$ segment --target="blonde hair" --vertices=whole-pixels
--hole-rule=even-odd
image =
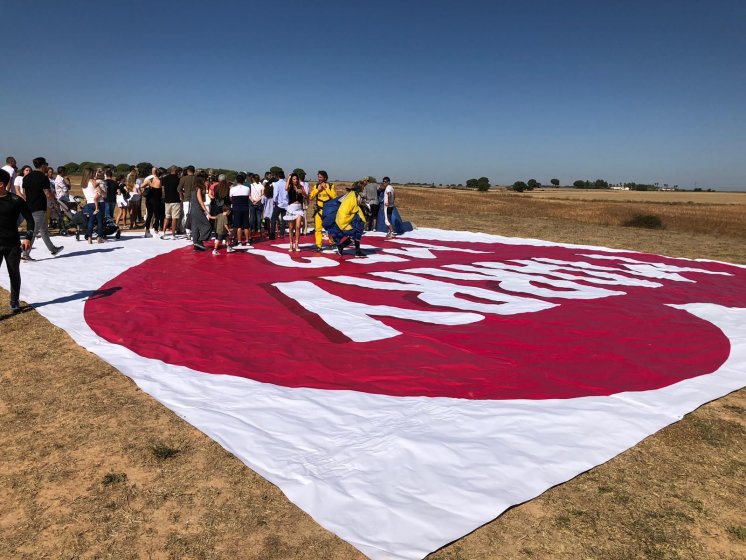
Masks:
[[[138,174],[137,170],[132,169],[128,174],[126,180],[126,184],[129,189],[133,188],[136,182],[136,181]]]

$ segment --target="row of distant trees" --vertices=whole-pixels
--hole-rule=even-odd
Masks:
[[[490,186],[490,180],[486,177],[481,177],[479,178],[473,178],[466,181],[466,186],[469,188],[473,188],[483,192],[489,190]],[[530,179],[527,181],[516,181],[512,186],[513,190],[521,192],[541,187],[541,183],[534,179]],[[549,181],[553,186],[558,187],[560,183],[559,179],[554,178]]]
[[[140,177],[145,177],[150,174],[154,165],[150,162],[142,162],[135,164],[124,163],[116,164],[84,161],[79,163],[73,162],[68,162],[64,166],[69,174],[74,174],[81,173],[84,169],[89,167],[94,169],[103,168],[109,168],[113,170],[116,175],[124,175],[128,174],[133,166],[137,168]],[[234,170],[219,168],[211,168],[212,174],[216,176],[224,173],[229,181],[234,181],[238,171]],[[306,173],[302,168],[295,168],[292,172],[298,174],[301,179],[305,179]],[[274,174],[284,170],[278,166],[272,166],[269,171]],[[256,171],[261,174],[262,172]]]
[[[610,189],[611,185],[605,179],[587,180],[580,179],[573,182],[572,187],[580,189]],[[518,192],[529,191],[542,186],[542,184],[534,179],[530,179],[527,181],[517,181],[512,185],[512,189]],[[619,185],[630,190],[642,191],[653,190],[660,190],[661,186],[657,183],[649,184],[631,182],[627,182]],[[560,179],[554,178],[549,182],[555,187],[559,187],[560,183]],[[668,189],[669,185],[664,183],[663,188]],[[678,189],[678,185],[673,185],[671,189]]]
[[[635,191],[648,191],[664,189],[678,189],[678,185],[669,186],[669,184],[663,184],[662,186],[658,183],[649,184],[632,182],[626,182],[618,186]],[[608,189],[612,187],[606,180],[600,179],[596,179],[595,181],[583,180],[575,180],[572,187],[583,189]]]
[[[64,165],[68,173],[73,174],[80,173],[84,169],[88,167],[95,169],[100,168],[110,168],[118,175],[126,175],[134,164],[123,163],[117,164],[84,161],[79,163],[71,162]],[[580,189],[607,189],[611,188],[610,184],[604,179],[588,180],[579,179],[573,182],[572,187]],[[466,187],[475,189],[481,192],[489,191],[491,184],[489,178],[483,176],[466,180]],[[525,181],[515,181],[511,187],[514,191],[520,192],[529,191],[543,186],[535,179],[529,179]],[[620,185],[627,189],[637,191],[660,190],[661,186],[659,183],[648,184],[631,182],[626,182]],[[140,177],[144,177],[150,174],[154,164],[149,162],[141,162],[134,165]],[[215,176],[225,174],[229,181],[234,181],[238,171],[213,167],[212,172]],[[307,172],[301,168],[296,168],[291,172],[297,174],[304,181]],[[273,166],[268,170],[275,175],[284,170],[279,166]],[[560,179],[552,178],[549,183],[555,187],[560,187]],[[369,177],[369,181],[377,182],[374,177]],[[662,188],[668,188],[669,184],[664,184]],[[672,189],[677,189],[679,185],[673,185]],[[409,184],[423,184],[421,183],[405,183]],[[694,189],[700,191],[703,189]]]
[[[512,189],[518,192],[523,192],[528,190],[532,190],[536,188],[539,188],[543,185],[535,179],[530,179],[527,181],[517,181],[512,185]],[[558,187],[560,183],[559,179],[554,178],[549,181],[553,186]]]

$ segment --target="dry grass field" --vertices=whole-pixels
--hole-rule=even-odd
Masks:
[[[363,557],[287,501],[280,491],[144,393],[115,369],[73,343],[69,336],[33,311],[9,316],[6,291],[0,295],[0,558],[37,559],[357,559]],[[473,533],[430,555],[430,560],[499,559],[697,560],[746,559],[746,389],[705,405],[612,460],[513,509]],[[401,215],[419,225],[632,249],[668,255],[746,263],[746,194],[692,193],[692,200],[656,193],[537,192],[520,194],[498,190],[486,193],[420,188],[400,188],[397,193]],[[664,229],[651,230],[622,226],[636,214],[659,216]]]

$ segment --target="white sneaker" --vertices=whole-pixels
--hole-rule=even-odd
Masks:
[[[152,237],[155,237],[157,234],[156,230],[154,228],[150,228],[150,230],[149,230]]]
[[[217,249],[213,249],[212,254],[215,255],[219,255],[219,251]]]
[[[230,253],[236,252],[235,251],[235,249],[231,246],[229,245],[227,248],[227,252]]]

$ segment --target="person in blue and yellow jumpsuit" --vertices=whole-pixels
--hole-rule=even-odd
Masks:
[[[315,228],[314,232],[315,238],[315,245],[314,252],[322,252],[322,219],[323,205],[330,200],[336,198],[337,194],[333,185],[328,183],[328,173],[321,169],[318,173],[318,181],[309,194],[309,198],[315,202],[314,212]]]
[[[363,258],[367,256],[360,250],[360,240],[365,230],[366,218],[364,213],[360,206],[360,199],[362,187],[362,182],[357,182],[348,189],[349,192],[341,199],[340,205],[336,215],[334,227],[330,228],[329,233],[333,239],[337,246],[338,253],[342,256],[344,248],[348,246],[353,241],[355,245],[355,256]]]

